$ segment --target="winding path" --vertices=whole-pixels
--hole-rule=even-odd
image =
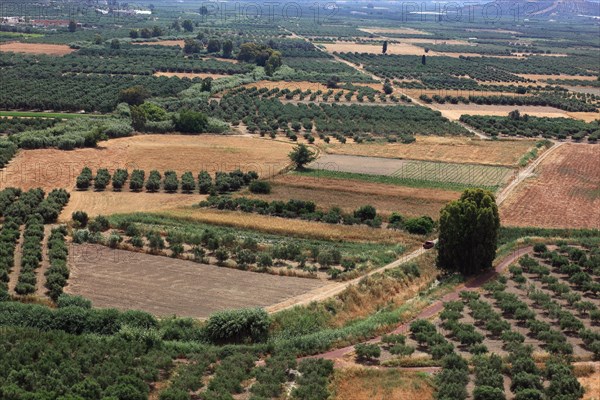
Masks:
[[[443,308],[445,303],[459,299],[459,293],[462,291],[476,291],[483,285],[504,271],[511,264],[524,255],[533,252],[533,246],[528,246],[516,250],[509,255],[503,258],[493,269],[481,274],[458,286],[450,293],[447,294],[432,304],[423,309],[413,320],[402,323],[389,333],[394,334],[406,333],[409,329],[411,322],[418,319],[428,319],[438,314]],[[343,358],[354,350],[354,345],[311,356],[311,358],[321,358],[333,360],[338,360]],[[379,336],[365,342],[366,343],[379,343],[383,337]]]

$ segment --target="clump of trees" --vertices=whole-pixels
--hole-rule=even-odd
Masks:
[[[46,272],[46,281],[45,286],[48,290],[49,297],[55,301],[62,295],[64,286],[65,286],[69,277],[69,269],[67,265],[68,249],[66,243],[66,236],[67,232],[65,226],[60,226],[62,227],[52,229],[48,242],[48,255],[50,266]]]

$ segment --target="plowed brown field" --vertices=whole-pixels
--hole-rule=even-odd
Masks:
[[[120,250],[94,245],[72,245],[70,249],[70,260],[71,276],[65,292],[72,294],[81,295],[92,300],[94,306],[102,308],[133,309],[146,311],[159,316],[168,316],[175,315],[204,318],[214,312],[232,308],[255,307],[264,307],[328,284],[322,280],[279,276],[256,273],[196,263],[195,262]]]
[[[537,175],[524,181],[502,205],[500,214],[503,225],[514,226],[528,226],[562,228],[581,228],[600,229],[600,152],[597,146],[580,144],[565,144],[558,149],[542,162],[536,171]]]
[[[460,196],[460,192],[444,190],[419,188],[413,188],[360,181],[319,178],[308,177],[295,175],[284,175],[271,179],[272,187],[271,195],[253,195],[249,192],[242,195],[265,200],[276,200],[287,201],[291,199],[314,201],[319,207],[325,211],[334,206],[340,207],[344,212],[351,212],[361,206],[368,204],[373,205],[379,214],[387,216],[393,212],[399,212],[403,215],[410,216],[428,215],[435,219],[439,217],[439,210],[448,202],[456,199]]]

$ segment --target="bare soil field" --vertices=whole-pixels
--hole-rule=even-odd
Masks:
[[[348,226],[301,220],[294,220],[257,214],[234,211],[225,211],[201,208],[183,208],[162,212],[163,215],[211,224],[251,230],[274,234],[295,236],[304,238],[335,241],[371,242],[382,243],[402,243],[409,248],[421,244],[415,238],[401,231],[378,228],[371,228],[364,225],[356,225]]]
[[[83,167],[87,166],[93,169],[106,168],[113,170],[117,168],[144,169],[148,174],[153,168],[160,171],[173,170],[180,174],[191,170],[195,175],[203,169],[213,173],[217,171],[229,171],[239,168],[245,171],[252,170],[257,171],[261,177],[272,176],[288,165],[289,160],[287,156],[293,145],[281,142],[241,136],[209,135],[139,135],[131,137],[115,139],[99,143],[98,148],[85,148],[68,151],[53,149],[23,150],[0,172],[0,188],[12,186],[26,189],[41,187],[47,190],[54,188],[73,188],[77,177]]]
[[[399,212],[403,215],[414,217],[423,215],[427,215],[438,219],[440,210],[450,201],[458,199],[460,192],[444,190],[423,188],[413,188],[360,181],[318,178],[294,175],[278,176],[271,180],[272,190],[269,195],[254,195],[248,192],[243,193],[244,196],[265,200],[276,200],[287,201],[291,199],[297,199],[314,201],[318,206],[325,210],[335,206],[339,207],[345,212],[351,212],[361,206],[368,204],[373,205],[381,215],[388,216],[393,212]]]
[[[569,114],[565,111],[554,107],[538,106],[518,106],[502,105],[452,104],[432,104],[431,107],[441,112],[442,115],[452,120],[457,120],[464,114],[476,115],[507,116],[509,112],[518,109],[523,114],[539,117],[561,117],[568,118]]]
[[[458,162],[489,165],[508,166],[515,166],[523,154],[529,151],[536,142],[527,140],[511,141],[507,140],[495,141],[473,139],[464,137],[438,136],[416,136],[416,141],[410,144],[392,143],[364,143],[358,144],[354,143],[322,145],[325,153],[394,158],[409,158],[419,160],[447,162]]]
[[[536,176],[526,180],[510,195],[502,205],[500,215],[504,225],[511,226],[528,226],[566,228],[581,228],[600,229],[600,153],[596,145],[565,144],[555,151],[539,165]]]
[[[468,90],[424,89],[419,89],[400,88],[396,89],[401,93],[405,93],[411,97],[418,97],[423,94],[430,96],[435,95],[445,96],[447,95],[454,96],[458,97],[459,96],[467,97],[472,95],[477,96],[497,96],[504,93],[508,93],[506,95],[513,97],[531,96],[532,94],[528,93],[522,94],[518,94],[510,92],[487,91],[483,90]]]
[[[75,50],[66,45],[47,44],[29,43],[13,42],[9,42],[11,43],[0,44],[0,52],[10,52],[34,54],[44,54],[56,56],[63,56],[67,54],[71,53]]]
[[[159,316],[177,315],[202,318],[208,317],[211,313],[227,309],[249,307],[264,307],[301,294],[326,284],[319,280],[261,274],[233,269],[201,264],[195,262],[120,250],[116,250],[96,245],[71,245],[69,264],[72,272],[65,292],[89,298],[98,308],[136,309],[146,311]]]
[[[139,45],[152,45],[171,46],[178,46],[183,48],[185,44],[185,40],[162,40],[164,41],[146,42],[132,42],[132,44]]]
[[[335,395],[332,399],[341,400],[428,400],[433,399],[434,389],[431,381],[422,374],[404,371],[397,369],[379,369],[359,367],[348,368],[336,370],[334,380],[332,384]]]
[[[175,77],[182,78],[188,78],[192,79],[195,78],[199,78],[203,79],[209,77],[215,79],[222,78],[230,75],[219,74],[203,73],[191,73],[169,72],[156,72],[152,75],[157,76]]]

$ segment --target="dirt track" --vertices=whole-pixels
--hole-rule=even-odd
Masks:
[[[459,286],[452,292],[446,295],[421,311],[413,320],[420,319],[428,319],[438,314],[443,308],[445,303],[459,299],[459,293],[464,290],[469,291],[473,291],[477,290],[484,284],[496,276],[503,271],[516,260],[524,255],[533,252],[533,247],[524,247],[515,251],[498,263],[496,267],[470,280],[464,284]],[[342,348],[318,355],[312,357],[314,358],[322,358],[334,360],[342,359],[354,350],[354,346],[349,346]],[[405,333],[409,330],[411,320],[400,325],[389,334],[398,334]],[[377,343],[381,342],[381,336],[368,340],[367,343]]]

